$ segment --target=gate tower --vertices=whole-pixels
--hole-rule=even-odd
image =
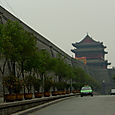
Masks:
[[[103,50],[107,47],[103,45],[103,42],[98,42],[94,40],[87,34],[84,39],[79,42],[73,43],[71,44],[76,48],[71,50],[74,54],[75,52],[75,58],[79,60],[83,60],[82,61],[84,60],[84,64],[85,64],[90,67],[92,67],[96,69],[102,69],[100,68],[104,69],[107,69],[107,66],[111,64],[110,62],[109,64],[107,60],[105,60],[105,54],[109,53]]]

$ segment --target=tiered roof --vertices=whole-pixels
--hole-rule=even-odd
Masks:
[[[71,50],[74,54],[75,52],[75,57],[77,58],[86,57],[87,61],[87,64],[92,65],[90,64],[94,65],[92,64],[100,65],[100,66],[104,64],[105,65],[109,65],[111,64],[106,61],[108,60],[104,60],[104,55],[108,53],[109,52],[105,52],[104,49],[105,48],[107,47],[103,45],[103,42],[98,42],[93,39],[87,34],[84,39],[79,42],[73,43],[72,45],[76,48],[72,50]]]
[[[98,42],[93,39],[87,34],[84,39],[79,42],[73,43],[72,45],[77,48],[82,47],[88,47],[86,46],[91,47],[93,46],[94,48],[94,46],[97,47],[107,48],[103,45],[103,42]]]

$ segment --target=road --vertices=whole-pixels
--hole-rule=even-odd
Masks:
[[[115,96],[111,96],[107,95],[109,96],[97,96],[89,97],[91,96],[81,97],[73,97],[71,98],[57,103],[41,109],[42,110],[39,110],[29,114],[30,115],[115,115]]]

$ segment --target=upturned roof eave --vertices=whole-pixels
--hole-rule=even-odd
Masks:
[[[92,47],[97,46],[99,46],[105,48],[107,47],[102,44],[98,42],[96,43],[81,43],[75,42],[77,43],[72,43],[73,47],[78,48],[84,46],[94,46]]]

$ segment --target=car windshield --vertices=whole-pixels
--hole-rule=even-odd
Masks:
[[[82,90],[91,90],[91,87],[82,87],[81,91]]]

